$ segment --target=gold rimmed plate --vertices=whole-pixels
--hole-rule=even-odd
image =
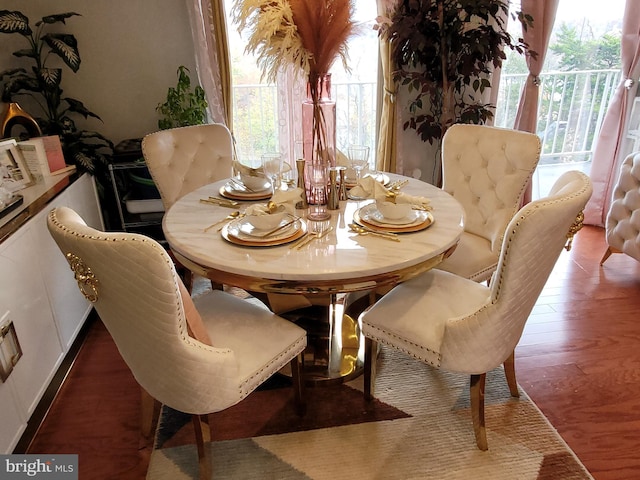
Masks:
[[[229,242],[238,245],[256,247],[263,247],[283,245],[296,240],[303,236],[307,230],[306,223],[301,219],[288,216],[283,220],[282,226],[294,220],[292,224],[283,228],[282,230],[270,235],[266,235],[269,231],[255,229],[246,217],[241,219],[234,220],[225,225],[221,230],[221,234],[224,239]]]
[[[362,207],[355,212],[353,218],[356,223],[383,232],[407,233],[420,231],[426,229],[433,224],[434,218],[431,212],[420,210],[412,210],[410,215],[404,219],[394,220],[386,220],[379,211],[374,202]]]
[[[267,186],[263,189],[253,192],[246,191],[235,187],[232,182],[228,182],[222,186],[219,191],[220,195],[226,198],[237,200],[241,200],[254,201],[267,199],[272,196],[271,186]]]

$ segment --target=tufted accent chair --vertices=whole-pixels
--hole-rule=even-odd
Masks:
[[[150,430],[144,434],[150,435],[154,421],[144,417],[151,411],[159,412],[159,403],[192,415],[200,461],[201,478],[210,478],[209,446],[203,444],[211,439],[207,414],[225,409],[239,402],[286,364],[291,363],[298,407],[302,407],[302,384],[300,378],[301,355],[306,345],[306,331],[261,307],[219,290],[210,291],[193,299],[181,295],[181,282],[167,253],[157,242],[140,234],[103,232],[88,227],[76,212],[65,206],[50,211],[47,221],[48,229],[62,252],[68,260],[81,290],[93,305],[112,337],[121,355],[143,390],[143,425]],[[189,315],[197,314],[207,334],[208,344],[194,338],[188,329]]]
[[[437,268],[480,282],[488,280],[496,269],[501,246],[507,224],[520,207],[524,193],[540,158],[540,140],[536,135],[520,131],[480,125],[456,124],[447,129],[442,146],[443,188],[461,203],[465,211],[465,230],[456,249],[451,256],[443,261]]]
[[[600,262],[601,266],[612,253],[624,253],[640,261],[640,152],[635,152],[628,155],[621,166],[617,183],[614,189],[612,201],[606,220],[606,238],[608,247]]]
[[[436,268],[397,286],[360,316],[365,342],[365,398],[371,399],[374,391],[375,357],[378,342],[389,345],[421,361],[449,371],[470,374],[471,413],[477,445],[482,450],[488,449],[484,419],[484,389],[486,373],[503,364],[512,396],[519,396],[514,365],[514,350],[520,338],[526,321],[562,250],[575,232],[584,207],[592,192],[591,182],[583,172],[572,171],[564,174],[557,180],[548,197],[527,204],[510,221],[502,246],[496,273],[490,287]]]
[[[227,127],[221,124],[207,124],[163,130],[144,136],[142,143],[142,152],[153,179],[160,193],[165,210],[169,209],[177,199],[204,185],[227,178],[231,175],[233,146],[231,135]]]

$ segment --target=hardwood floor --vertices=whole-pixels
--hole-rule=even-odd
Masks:
[[[640,479],[640,340],[640,263],[622,254],[612,255],[602,268],[598,263],[606,247],[603,229],[586,226],[576,237],[572,251],[563,253],[528,322],[516,352],[518,381],[597,480]],[[42,425],[26,453],[79,453],[80,479],[144,479],[150,451],[139,444],[138,427],[139,414],[138,388],[101,323],[97,321],[91,328],[77,359]]]

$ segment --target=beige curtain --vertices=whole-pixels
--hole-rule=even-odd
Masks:
[[[386,40],[380,39],[379,44],[379,52],[381,71],[382,88],[380,122],[376,159],[376,169],[382,171],[400,173],[397,163],[396,102],[396,87],[393,81],[392,76],[393,67],[390,56],[390,45]],[[392,7],[395,0],[377,0],[378,14],[385,15]]]
[[[622,69],[622,79],[607,112],[595,147],[590,175],[593,185],[593,194],[585,209],[585,223],[604,227],[609,208],[613,188],[617,179],[618,171],[626,153],[621,150],[627,123],[640,75],[640,2],[636,0],[627,0],[623,19],[621,51]]]
[[[224,123],[233,133],[232,122],[232,91],[229,53],[224,0],[186,0],[190,21],[195,51],[198,80],[205,92],[211,119],[217,123]]]
[[[522,92],[514,124],[514,129],[535,133],[537,128],[538,105],[539,95],[539,76],[542,69],[554,23],[559,0],[521,0],[521,10],[533,16],[533,27],[523,33],[523,38],[530,48],[537,53],[537,58],[527,57],[527,65],[530,72]],[[523,199],[525,203],[531,201],[531,184],[530,182]]]

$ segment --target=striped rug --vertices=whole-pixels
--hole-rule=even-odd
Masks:
[[[306,389],[308,411],[303,419],[295,415],[291,401],[291,390],[284,380],[277,378],[239,404],[223,412],[211,415],[212,434],[213,476],[218,479],[284,480],[424,479],[461,480],[574,480],[592,478],[570,449],[522,390],[520,398],[511,398],[501,368],[487,375],[486,398],[486,419],[489,450],[484,453],[476,448],[470,414],[467,376],[447,373],[427,366],[390,349],[383,349],[380,355],[374,403],[366,404],[362,397],[362,376],[344,385]],[[174,480],[197,478],[197,458],[189,416],[164,408],[147,476],[151,480],[169,479]]]

